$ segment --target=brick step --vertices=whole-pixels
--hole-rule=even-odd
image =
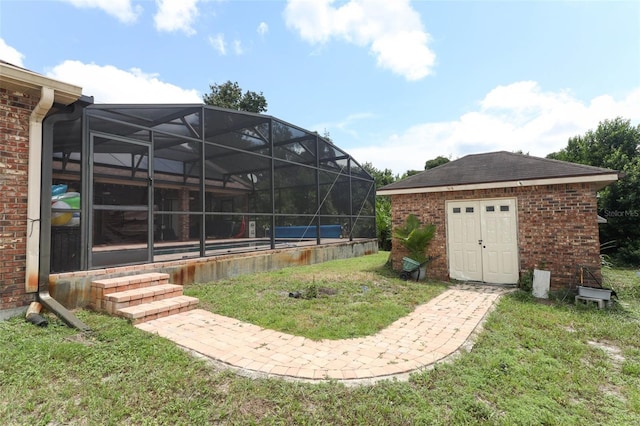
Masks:
[[[170,298],[141,304],[120,309],[114,312],[117,315],[129,319],[133,324],[137,324],[170,315],[194,309],[200,301],[196,298],[182,295]]]
[[[106,297],[109,294],[127,291],[129,290],[165,284],[169,283],[169,274],[163,273],[146,273],[135,275],[101,279],[92,281],[91,286],[91,294],[90,298],[92,307],[97,310],[104,310]]]
[[[92,286],[106,290],[103,294],[108,294],[113,292],[124,291],[131,289],[143,287],[150,285],[168,284],[169,278],[169,274],[165,273],[144,273],[146,274],[141,274],[110,278],[96,280],[92,281]]]
[[[113,314],[120,309],[141,304],[183,295],[183,286],[172,284],[162,284],[151,286],[107,294],[103,299],[102,306],[108,313]]]

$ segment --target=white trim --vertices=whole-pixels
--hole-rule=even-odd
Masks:
[[[392,189],[385,190],[383,189],[376,192],[377,195],[393,195],[410,194],[459,191],[467,190],[490,189],[512,187],[523,187],[545,185],[553,185],[579,183],[597,183],[608,184],[618,180],[618,173],[611,173],[609,174],[582,176],[578,176],[555,178],[547,178],[527,180],[482,183],[444,186]]]
[[[0,63],[0,87],[5,87],[12,90],[25,91],[33,95],[41,95],[41,91],[42,87],[51,87],[54,91],[54,101],[65,105],[69,105],[79,99],[82,94],[82,88],[78,86],[50,78],[25,69],[14,66],[10,64]]]

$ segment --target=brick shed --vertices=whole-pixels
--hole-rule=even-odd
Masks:
[[[515,284],[523,272],[537,267],[551,270],[551,289],[558,289],[575,284],[579,265],[587,266],[599,277],[600,269],[597,204],[597,191],[618,179],[618,171],[501,151],[497,152],[469,155],[378,189],[377,194],[391,196],[393,228],[402,224],[410,213],[416,215],[423,224],[432,223],[436,225],[436,235],[429,248],[429,253],[434,259],[429,265],[427,275],[432,278],[443,280],[451,279],[509,284]],[[402,257],[408,255],[399,244],[393,244],[392,265],[398,270],[402,268]]]

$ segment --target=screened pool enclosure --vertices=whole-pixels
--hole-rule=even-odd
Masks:
[[[348,154],[318,135],[269,116],[228,110],[202,105],[98,105],[86,103],[46,118],[44,128],[44,158],[52,162],[43,166],[43,190],[51,189],[51,272],[63,272],[268,249],[307,244],[327,244],[338,241],[375,238],[375,190],[373,178]]]

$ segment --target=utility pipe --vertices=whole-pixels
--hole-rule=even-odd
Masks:
[[[52,88],[43,86],[41,92],[41,98],[31,114],[29,124],[29,146],[28,183],[27,216],[27,242],[26,275],[25,289],[27,293],[38,292],[38,301],[46,308],[55,314],[69,326],[85,331],[91,329],[81,321],[50,295],[48,287],[49,277],[49,269],[41,272],[42,256],[50,256],[50,248],[41,245],[41,228],[50,234],[50,204],[41,202],[42,198],[50,196],[51,181],[46,186],[42,180],[43,134],[43,120],[51,108],[55,97],[55,92]],[[43,211],[49,212],[45,215],[46,226],[42,226]],[[50,242],[50,237],[43,240]],[[49,260],[44,264],[49,265]]]

